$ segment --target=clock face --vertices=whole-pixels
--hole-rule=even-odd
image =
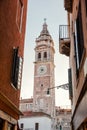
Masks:
[[[41,67],[40,65],[37,71],[38,71],[38,74],[45,74],[47,71],[47,67],[45,65],[41,65]]]

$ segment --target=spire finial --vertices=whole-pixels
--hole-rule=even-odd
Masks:
[[[46,18],[44,18],[44,23],[46,23]]]

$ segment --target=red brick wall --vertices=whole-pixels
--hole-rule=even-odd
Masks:
[[[23,9],[22,32],[20,33],[17,26],[16,20],[17,6],[17,1],[19,0],[3,0],[1,1],[0,2],[0,91],[12,101],[15,105],[19,106],[19,102],[20,90],[18,90],[14,89],[11,85],[11,72],[12,68],[13,52],[13,47],[18,47],[19,45],[19,56],[22,56],[23,58],[24,44],[25,32],[26,18],[27,4],[27,0],[22,0],[24,8]],[[1,106],[0,107],[2,110]]]

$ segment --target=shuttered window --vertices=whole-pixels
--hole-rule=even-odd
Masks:
[[[84,44],[83,33],[82,20],[81,6],[81,2],[80,1],[79,6],[77,18],[75,24],[75,29],[74,42],[75,50],[76,64],[77,77],[78,79],[80,65],[82,58],[84,48]]]
[[[71,100],[73,96],[72,89],[72,77],[71,68],[69,68],[68,71],[68,76],[69,88],[69,97]]]
[[[20,48],[14,48],[13,51],[13,61],[12,68],[11,81],[12,85],[16,88],[20,88],[22,75],[23,59],[22,58],[18,56],[18,49]]]

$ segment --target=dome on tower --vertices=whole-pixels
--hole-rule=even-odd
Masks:
[[[41,34],[37,37],[39,38],[36,38],[37,43],[39,41],[49,40],[53,41],[51,36],[47,28],[46,19],[44,19],[44,22],[42,30],[40,33]]]
[[[45,35],[49,36],[50,35],[48,29],[47,31],[47,27],[46,20],[43,25],[43,28],[40,34],[40,36]]]

